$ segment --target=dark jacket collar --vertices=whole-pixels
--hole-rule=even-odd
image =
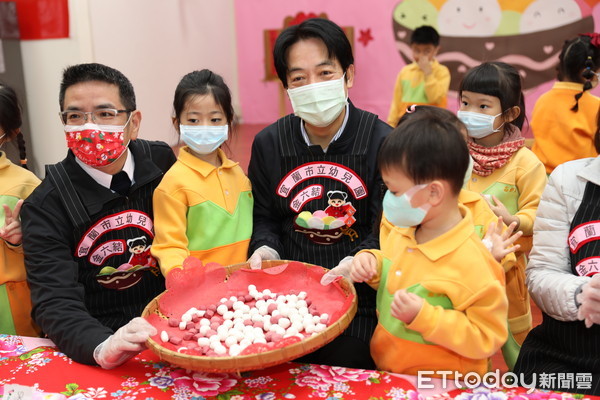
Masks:
[[[83,204],[86,208],[89,215],[94,215],[101,211],[106,203],[119,198],[120,196],[109,189],[99,184],[79,166],[72,151],[70,149],[65,159],[61,162],[69,173],[71,181]],[[134,176],[134,183],[130,191],[131,196],[136,190],[161,176],[162,172],[143,151],[140,144],[135,141],[130,141],[129,148],[134,158],[135,163]]]

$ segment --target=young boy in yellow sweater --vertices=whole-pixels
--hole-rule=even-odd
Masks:
[[[379,250],[363,250],[354,257],[351,275],[352,280],[359,282],[365,281],[377,290],[378,325],[371,341],[371,353],[378,369],[414,375],[421,370],[487,373],[489,359],[507,339],[507,301],[504,286],[504,271],[475,233],[470,211],[457,201],[468,165],[468,150],[456,124],[440,119],[406,121],[390,134],[380,149],[379,162],[383,179],[388,188],[383,203],[383,223],[389,222],[395,227],[382,232]]]
[[[450,84],[450,72],[448,68],[438,62],[435,58],[440,48],[440,37],[437,31],[432,26],[420,26],[413,31],[410,42],[413,62],[403,67],[398,74],[395,85],[387,121],[392,127],[397,126],[399,120],[405,112],[407,107],[414,104],[426,104],[444,108],[447,104],[447,95]]]

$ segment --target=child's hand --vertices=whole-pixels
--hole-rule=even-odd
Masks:
[[[16,204],[14,210],[11,210],[9,206],[5,204],[3,206],[5,214],[5,222],[4,226],[0,231],[0,238],[13,245],[18,245],[22,243],[22,238],[21,223],[19,217],[20,210],[24,200],[20,199]]]
[[[516,222],[511,223],[506,230],[507,231],[502,232],[503,226],[503,218],[499,217],[496,223],[492,222],[490,224],[483,240],[491,244],[491,248],[489,249],[496,261],[500,262],[509,253],[517,251],[521,246],[517,244],[513,245],[522,235],[521,231],[512,234],[516,226]]]
[[[501,217],[507,224],[512,225],[513,222],[516,223],[514,229],[518,229],[519,225],[520,225],[520,221],[517,217],[512,215],[507,209],[501,201],[495,196],[491,195],[493,200],[493,204],[487,196],[483,196],[496,216]]]
[[[412,322],[420,310],[423,304],[423,299],[416,294],[408,292],[404,289],[401,289],[395,292],[393,301],[391,305],[391,315],[396,318],[408,324]]]
[[[417,62],[417,64],[422,71],[423,71],[424,75],[428,75],[432,73],[432,68],[431,64],[432,60],[430,57],[426,56],[420,56]]]
[[[354,282],[363,282],[371,280],[377,271],[377,261],[376,257],[372,254],[368,252],[362,252],[353,257],[352,266],[350,277]]]

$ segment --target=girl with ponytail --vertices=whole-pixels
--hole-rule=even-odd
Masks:
[[[30,317],[31,309],[30,291],[26,279],[23,254],[21,245],[22,237],[19,213],[24,199],[29,196],[40,181],[33,173],[27,170],[24,139],[20,130],[22,124],[21,109],[15,91],[10,87],[0,83],[0,261],[0,317],[0,334],[7,334],[29,336],[39,336],[39,330]],[[7,157],[5,152],[1,150],[5,143],[12,140],[17,140],[22,168],[12,163]]]
[[[537,101],[533,110],[531,125],[535,141],[532,150],[544,164],[549,175],[556,166],[567,161],[589,157],[593,157],[597,155],[593,140],[596,129],[596,114],[600,103],[600,99],[588,91],[598,85],[598,72],[600,68],[600,33],[586,33],[565,42],[559,57],[559,63],[557,67],[557,80],[551,90],[542,95]]]

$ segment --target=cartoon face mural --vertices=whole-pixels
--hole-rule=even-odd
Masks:
[[[536,0],[525,9],[522,15],[520,23],[520,33],[528,33],[562,26],[578,20],[582,18],[581,10],[578,4],[573,0]]]
[[[438,18],[439,34],[446,36],[480,37],[493,35],[499,27],[502,17],[500,6],[496,0],[450,0],[442,5]]]
[[[497,0],[438,0],[424,3],[433,4],[439,9],[437,29],[440,34],[440,49],[436,58],[441,63],[448,67],[451,73],[450,96],[455,95],[466,72],[484,61],[501,61],[509,63],[516,67],[523,78],[523,90],[531,89],[556,78],[555,68],[560,50],[565,40],[581,33],[594,31],[594,19],[589,8],[581,5],[581,0],[527,0],[528,7],[523,6],[523,13],[517,11],[513,8],[502,9],[501,5],[505,6],[510,2]],[[412,63],[412,52],[410,46],[410,38],[415,27],[423,25],[417,14],[410,14],[407,10],[414,0],[399,1],[394,10],[392,20],[397,50],[406,64]],[[527,25],[526,31],[520,33],[520,24]]]
[[[406,0],[401,3],[394,9],[393,16],[395,21],[408,27],[413,30],[418,27],[424,25],[428,25],[437,29],[438,11],[428,0]]]

